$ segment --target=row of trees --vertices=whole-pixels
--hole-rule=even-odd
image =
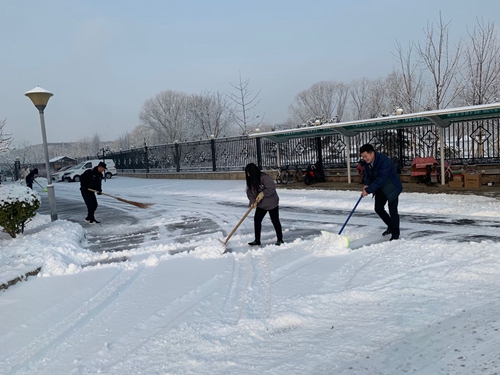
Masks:
[[[449,38],[451,23],[445,23],[440,15],[439,21],[436,25],[429,23],[424,31],[425,39],[423,43],[411,41],[405,49],[398,40],[394,55],[397,61],[398,67],[385,77],[372,80],[365,78],[354,80],[349,84],[333,81],[318,82],[296,96],[290,108],[289,124],[306,124],[316,117],[330,119],[336,117],[342,121],[357,120],[376,117],[394,113],[396,108],[401,108],[406,113],[460,106],[479,105],[498,101],[500,85],[500,45],[494,23],[478,19],[475,27],[467,33],[467,38],[452,46]]]
[[[480,19],[472,30],[467,29],[467,37],[454,44],[450,42],[451,22],[444,22],[440,13],[438,24],[428,23],[425,29],[423,42],[410,42],[406,48],[397,40],[393,54],[398,66],[385,77],[376,79],[360,78],[348,83],[330,80],[318,82],[297,94],[289,108],[289,117],[282,128],[313,125],[316,119],[327,121],[347,121],[378,117],[394,113],[396,108],[401,108],[404,113],[410,113],[453,106],[478,105],[497,101],[500,85],[500,47],[494,23]],[[259,102],[260,91],[254,96],[248,89],[249,81],[243,81],[240,76],[239,82],[231,85],[236,93],[208,92],[192,95],[174,91],[164,91],[147,100],[140,114],[141,124],[153,131],[148,135],[157,142],[164,143],[180,140],[207,138],[213,135],[217,137],[238,134],[247,134],[258,126],[268,131],[278,126],[257,121],[256,106]]]
[[[147,133],[150,138],[154,138],[154,143],[169,143],[182,140],[209,139],[212,135],[216,138],[240,134],[247,134],[253,130],[262,123],[262,118],[256,114],[255,109],[260,101],[259,92],[255,94],[249,90],[249,80],[242,80],[240,73],[239,82],[231,85],[235,91],[234,93],[226,93],[219,91],[206,91],[200,94],[194,94],[190,95],[182,92],[170,90],[160,92],[145,102],[139,116],[142,126],[141,130],[145,130],[144,126],[153,132]]]
[[[67,145],[68,149],[52,147],[52,157],[58,154],[77,158],[97,154],[105,147],[115,151],[141,147],[145,144],[160,144],[191,140],[247,134],[259,127],[263,130],[290,128],[313,125],[316,119],[327,121],[347,121],[378,117],[394,113],[396,108],[401,108],[406,113],[460,106],[484,104],[497,101],[500,87],[500,45],[494,23],[478,18],[473,29],[467,29],[467,36],[454,44],[450,42],[451,22],[444,22],[440,13],[438,23],[428,23],[424,31],[423,42],[411,42],[406,46],[396,40],[394,56],[397,63],[395,69],[385,77],[373,79],[363,77],[347,83],[333,80],[318,82],[297,94],[289,107],[289,118],[281,125],[264,122],[264,115],[258,113],[257,107],[261,100],[261,90],[255,93],[250,90],[250,82],[241,78],[235,83],[230,83],[233,92],[208,91],[198,94],[192,94],[171,90],[163,91],[146,100],[139,115],[140,125],[131,131],[125,133],[116,140],[105,144],[97,135]],[[26,160],[35,162],[34,156],[26,156]]]

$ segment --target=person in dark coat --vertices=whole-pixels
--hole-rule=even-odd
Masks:
[[[364,183],[364,164],[363,159],[360,159],[356,167],[356,168],[358,171],[359,179],[359,183],[362,184]]]
[[[33,183],[35,179],[35,175],[38,175],[38,169],[36,168],[34,168],[26,177],[25,179],[27,187],[33,189]]]
[[[364,164],[365,184],[362,191],[363,198],[369,194],[373,194],[375,198],[375,211],[387,226],[387,230],[381,234],[385,235],[391,234],[390,241],[399,239],[400,233],[400,220],[398,212],[398,204],[399,196],[402,191],[402,185],[393,163],[386,155],[376,152],[371,144],[366,144],[360,147],[361,156]],[[385,206],[388,202],[389,213],[386,212]]]
[[[261,244],[261,235],[262,221],[268,211],[277,236],[277,242],[274,244],[278,246],[283,243],[283,237],[281,224],[279,218],[279,198],[276,191],[274,180],[268,175],[262,172],[254,163],[250,163],[245,167],[246,185],[246,191],[250,206],[255,205],[256,209],[254,220],[254,224],[255,240],[247,244],[253,246]]]
[[[88,189],[96,190],[98,195],[102,194],[101,182],[103,178],[103,173],[106,168],[106,164],[104,162],[100,162],[97,166],[92,169],[86,170],[80,177],[81,190],[81,194],[87,207],[88,212],[87,217],[84,219],[93,225],[101,222],[97,221],[94,215],[96,210],[98,206],[97,200],[94,192]]]

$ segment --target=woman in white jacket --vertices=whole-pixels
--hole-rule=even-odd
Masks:
[[[24,182],[26,181],[26,177],[30,174],[30,168],[29,170],[28,166],[24,166],[22,171],[21,172],[20,180],[21,178],[22,182]]]

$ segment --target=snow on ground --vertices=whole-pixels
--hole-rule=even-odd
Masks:
[[[102,225],[86,225],[84,205],[77,184],[61,183],[55,185],[60,221],[50,222],[46,202],[24,233],[14,240],[0,233],[0,284],[41,265],[40,274],[0,292],[0,374],[404,374],[499,374],[500,356],[500,293],[498,289],[500,262],[500,201],[489,197],[403,193],[400,199],[402,240],[389,242],[379,234],[386,228],[373,212],[373,199],[364,197],[344,232],[352,242],[349,250],[336,234],[359,197],[360,191],[279,190],[285,244],[277,248],[270,218],[264,219],[262,248],[250,248],[245,244],[253,239],[252,213],[228,243],[229,253],[223,255],[221,242],[248,209],[243,181],[145,180],[119,177],[106,181],[103,191],[132,201],[156,204],[145,211],[101,195],[96,216]],[[321,234],[323,228],[335,234]]]

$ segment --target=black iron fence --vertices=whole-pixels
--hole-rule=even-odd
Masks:
[[[241,171],[250,161],[265,169],[275,169],[280,165],[306,166],[320,160],[325,168],[347,168],[347,157],[354,166],[359,159],[359,147],[367,142],[373,144],[376,150],[399,159],[403,166],[409,166],[415,157],[433,156],[439,160],[440,136],[439,128],[431,126],[363,132],[351,138],[340,135],[291,139],[283,143],[275,143],[265,138],[236,137],[150,146],[107,154],[106,158],[114,159],[117,169],[123,172],[158,173],[188,171]],[[444,138],[445,158],[452,164],[500,164],[500,118],[488,119],[489,120],[456,122],[445,130]],[[346,154],[350,148],[350,155]]]

